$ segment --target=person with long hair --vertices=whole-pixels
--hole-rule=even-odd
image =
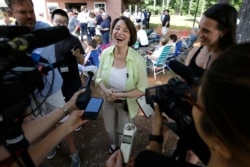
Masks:
[[[234,7],[229,4],[225,3],[219,3],[212,6],[206,10],[203,14],[199,23],[199,29],[197,33],[200,42],[200,46],[194,47],[189,53],[185,62],[185,64],[190,68],[193,73],[194,77],[200,78],[203,74],[209,68],[213,61],[217,59],[222,52],[226,49],[236,45],[236,35],[237,15],[237,11]],[[192,164],[196,164],[200,161],[198,157],[190,150],[188,150],[187,153],[186,161]],[[172,128],[167,124],[166,128]],[[167,134],[163,135],[167,137]]]
[[[207,9],[203,14],[199,23],[198,38],[200,42],[200,47],[194,47],[189,53],[186,60],[185,64],[192,69],[196,77],[200,77],[206,69],[208,69],[211,64],[219,55],[222,52],[226,49],[235,45],[236,43],[236,33],[237,13],[236,9],[232,6],[226,3],[218,3]]]

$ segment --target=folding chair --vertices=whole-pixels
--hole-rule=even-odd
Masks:
[[[154,62],[151,60],[152,64],[149,66],[147,67],[151,68],[151,71],[152,69],[154,75],[154,79],[156,80],[156,76],[161,73],[165,74],[165,67],[166,67],[170,70],[171,70],[166,63],[167,58],[168,60],[170,50],[172,46],[166,45],[163,49],[158,59]]]

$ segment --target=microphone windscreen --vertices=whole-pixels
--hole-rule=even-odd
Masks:
[[[16,37],[19,36],[24,35],[22,34],[27,34],[31,32],[30,28],[26,26],[16,26],[12,25],[14,26],[0,26],[0,37],[5,38],[11,39]]]
[[[41,62],[45,63],[49,63],[47,59],[44,58],[40,55],[36,53],[32,53],[31,56],[32,60],[36,62],[36,63]]]
[[[24,36],[20,36],[20,38],[25,38],[28,42],[30,50],[31,49],[39,48],[40,47],[44,47],[55,43],[65,39],[70,35],[68,28],[64,26],[58,26],[54,27],[50,27],[33,31],[32,33],[23,35]]]

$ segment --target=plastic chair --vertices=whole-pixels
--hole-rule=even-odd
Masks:
[[[180,54],[182,53],[182,41],[178,41],[176,44],[176,46],[174,56],[176,57]]]
[[[172,71],[166,63],[166,61],[169,57],[169,53],[172,46],[166,45],[163,49],[158,59],[154,62],[151,60],[151,62],[152,62],[150,66],[149,66],[153,72],[154,76],[155,81],[156,80],[156,76],[161,73],[165,74],[165,67],[166,67],[170,70]],[[153,67],[150,67],[151,65]]]

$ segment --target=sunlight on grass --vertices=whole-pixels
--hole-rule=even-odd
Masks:
[[[170,28],[182,30],[189,29],[193,27],[194,18],[193,16],[181,16],[171,15],[170,26]],[[150,28],[155,29],[157,29],[159,25],[160,27],[161,25],[160,16],[158,15],[154,16],[151,16],[150,21]],[[197,27],[198,27],[198,22],[200,18],[198,18],[200,17],[196,18],[195,24],[194,26]]]

